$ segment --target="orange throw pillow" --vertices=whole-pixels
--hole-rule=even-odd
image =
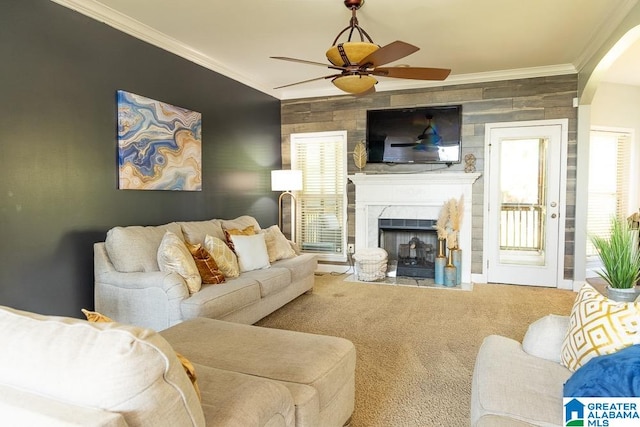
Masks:
[[[213,257],[199,244],[195,245],[188,245],[190,253],[193,257],[201,277],[203,284],[220,284],[225,282],[225,277],[219,268]]]

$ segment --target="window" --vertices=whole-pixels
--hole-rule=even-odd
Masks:
[[[319,253],[319,259],[330,261],[346,261],[346,178],[347,131],[332,132],[291,134],[291,168],[302,170],[303,176],[303,190],[297,193],[296,218],[297,229],[296,231],[297,241],[303,252]]]
[[[627,218],[629,205],[629,189],[631,158],[631,146],[632,136],[630,132],[599,130],[591,130],[590,141],[587,228],[588,236],[596,236],[608,237],[612,217],[623,219]],[[597,253],[589,238],[587,244],[587,257],[596,257]]]

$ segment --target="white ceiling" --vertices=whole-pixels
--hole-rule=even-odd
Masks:
[[[537,0],[524,1],[503,0],[368,0],[357,13],[360,26],[381,46],[400,39],[422,49],[393,65],[407,64],[414,66],[449,68],[453,71],[444,84],[449,84],[573,73],[579,70],[610,34],[638,0]],[[327,79],[274,91],[278,86],[332,74],[331,70],[316,66],[273,60],[269,56],[286,56],[326,63],[325,53],[339,32],[348,25],[351,13],[340,0],[246,0],[242,1],[196,0],[52,0],[257,89],[281,99],[285,99],[342,94]],[[379,78],[378,91],[424,87],[443,84],[400,79]],[[616,75],[615,79],[628,79],[627,75]],[[640,84],[636,81],[624,80],[625,84]],[[634,52],[631,58],[640,58],[640,52]]]

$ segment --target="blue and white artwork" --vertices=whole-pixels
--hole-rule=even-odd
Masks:
[[[202,191],[202,168],[201,113],[178,107],[124,91],[120,90],[117,92],[118,114],[118,139],[119,189],[153,190]]]

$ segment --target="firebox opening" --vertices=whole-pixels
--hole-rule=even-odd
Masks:
[[[379,246],[387,251],[389,263],[397,263],[396,275],[401,276],[427,278],[435,278],[434,262],[437,249],[437,234],[435,228],[436,220],[408,219],[378,219]]]

